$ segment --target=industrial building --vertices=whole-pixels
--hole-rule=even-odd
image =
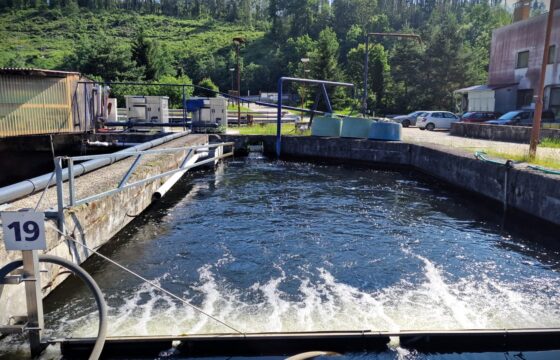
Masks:
[[[0,137],[7,137],[28,135],[84,132],[89,130],[91,123],[86,120],[91,109],[91,85],[80,84],[79,81],[85,80],[78,72],[70,72],[36,69],[0,68]]]
[[[543,56],[547,14],[540,15],[529,18],[530,1],[522,0],[516,4],[512,24],[500,28],[493,31],[492,37],[489,70],[488,84],[469,87],[455,91],[460,97],[459,111],[492,111],[503,112],[524,108],[534,108],[534,96],[539,84],[539,77]],[[557,49],[560,44],[560,11],[556,10],[554,14],[554,19],[548,53],[544,97],[544,109],[550,109],[555,113],[557,118],[560,117],[560,71],[558,53]],[[560,2],[556,2],[556,9],[560,8]]]

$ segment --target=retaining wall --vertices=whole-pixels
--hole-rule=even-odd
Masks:
[[[450,132],[451,135],[464,137],[484,139],[508,142],[525,143],[529,143],[531,134],[531,127],[521,126],[496,125],[458,122],[452,124]],[[540,134],[541,139],[547,138],[560,139],[560,129],[556,129],[542,128]]]
[[[356,139],[284,136],[281,141],[282,156],[288,156],[304,158],[358,162],[383,165],[412,167],[426,174],[439,179],[451,185],[505,204],[510,207],[560,226],[560,176],[545,174],[534,170],[517,168],[508,169],[504,166],[478,160],[468,153],[455,149],[398,142],[390,142]],[[236,152],[243,152],[249,144],[263,144],[265,153],[275,155],[275,136],[226,136],[223,140],[236,142]]]
[[[165,182],[166,178],[155,180],[146,184],[130,188],[121,192],[78,206],[64,210],[64,216],[67,233],[90,248],[96,249],[105,244],[139,214],[152,203],[152,197],[156,190]],[[66,259],[81,263],[91,255],[85,248],[63,239],[52,227],[56,227],[56,220],[46,220],[47,251],[43,253],[59,256]],[[130,179],[129,183],[165,172],[177,168],[185,155],[184,150],[173,154],[161,155],[152,155],[139,165]],[[0,285],[0,324],[7,324],[9,315],[25,315],[25,297],[22,285]],[[68,276],[58,266],[42,265],[46,272],[41,275],[41,281],[44,297]],[[190,135],[170,142],[161,146],[186,146],[208,143],[208,135]],[[95,178],[101,171],[110,172],[113,167],[120,166],[118,162],[112,165],[84,175],[76,179],[76,187],[96,186]],[[0,264],[3,264],[22,257],[20,252],[6,252],[0,231]],[[98,189],[101,191],[110,189]],[[114,179],[118,181],[118,176]]]

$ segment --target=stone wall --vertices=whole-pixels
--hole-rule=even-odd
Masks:
[[[468,123],[457,122],[452,124],[450,132],[451,135],[471,138],[475,138],[518,143],[530,143],[531,127],[519,126],[495,125],[486,124]],[[540,134],[541,139],[547,138],[560,139],[560,129],[554,129],[542,128]]]

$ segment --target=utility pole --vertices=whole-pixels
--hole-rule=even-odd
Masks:
[[[536,156],[537,147],[539,140],[542,115],[544,104],[544,93],[546,70],[548,62],[550,46],[549,46],[554,16],[555,0],[550,0],[550,7],[547,19],[543,53],[539,82],[535,99],[535,109],[532,127],[529,151],[529,159],[533,160]]]
[[[245,41],[244,39],[240,37],[235,37],[237,38],[233,38],[233,43],[235,44],[236,50],[236,58],[237,80],[237,94],[238,116],[237,123],[238,121],[238,126],[239,128],[241,124],[240,117],[241,119],[240,102],[240,78],[241,80],[240,71],[240,66],[239,57],[240,47]]]
[[[365,116],[367,112],[368,85],[369,56],[369,37],[371,36],[392,37],[396,37],[397,39],[406,38],[417,40],[420,44],[422,42],[421,37],[415,34],[388,33],[367,33],[366,36],[365,48],[364,75],[364,93],[362,101],[362,114]]]

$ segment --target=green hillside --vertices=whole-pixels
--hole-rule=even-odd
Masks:
[[[232,37],[239,36],[245,37],[250,44],[258,40],[262,47],[264,32],[245,28],[240,25],[212,20],[193,20],[181,19],[159,15],[141,15],[121,10],[91,12],[85,8],[77,12],[66,14],[59,10],[45,10],[27,9],[0,13],[0,37],[6,41],[0,41],[0,66],[23,66],[53,69],[64,68],[64,57],[70,56],[83,38],[93,38],[104,32],[117,45],[130,44],[136,32],[143,28],[148,38],[158,40],[169,53],[175,63],[183,59],[194,58],[198,59],[217,54],[227,54],[232,48]]]
[[[240,53],[242,94],[274,90],[279,76],[292,76],[352,82],[357,85],[358,95],[362,90],[365,51],[364,42],[366,32],[394,32],[413,33],[422,37],[421,42],[390,38],[372,38],[369,50],[368,107],[381,114],[401,113],[419,108],[439,108],[452,110],[455,105],[452,90],[486,82],[492,30],[509,23],[512,17],[498,0],[487,1],[469,0],[448,2],[384,0],[257,0],[161,0],[0,0],[0,67],[30,67],[79,71],[94,79],[109,81],[171,82],[179,84],[187,82],[200,83],[226,91],[231,88],[235,55],[232,38],[241,37],[247,40]],[[350,98],[349,93],[332,92],[334,104],[340,109],[356,106],[359,102]],[[313,99],[313,90],[295,86],[287,89]]]

